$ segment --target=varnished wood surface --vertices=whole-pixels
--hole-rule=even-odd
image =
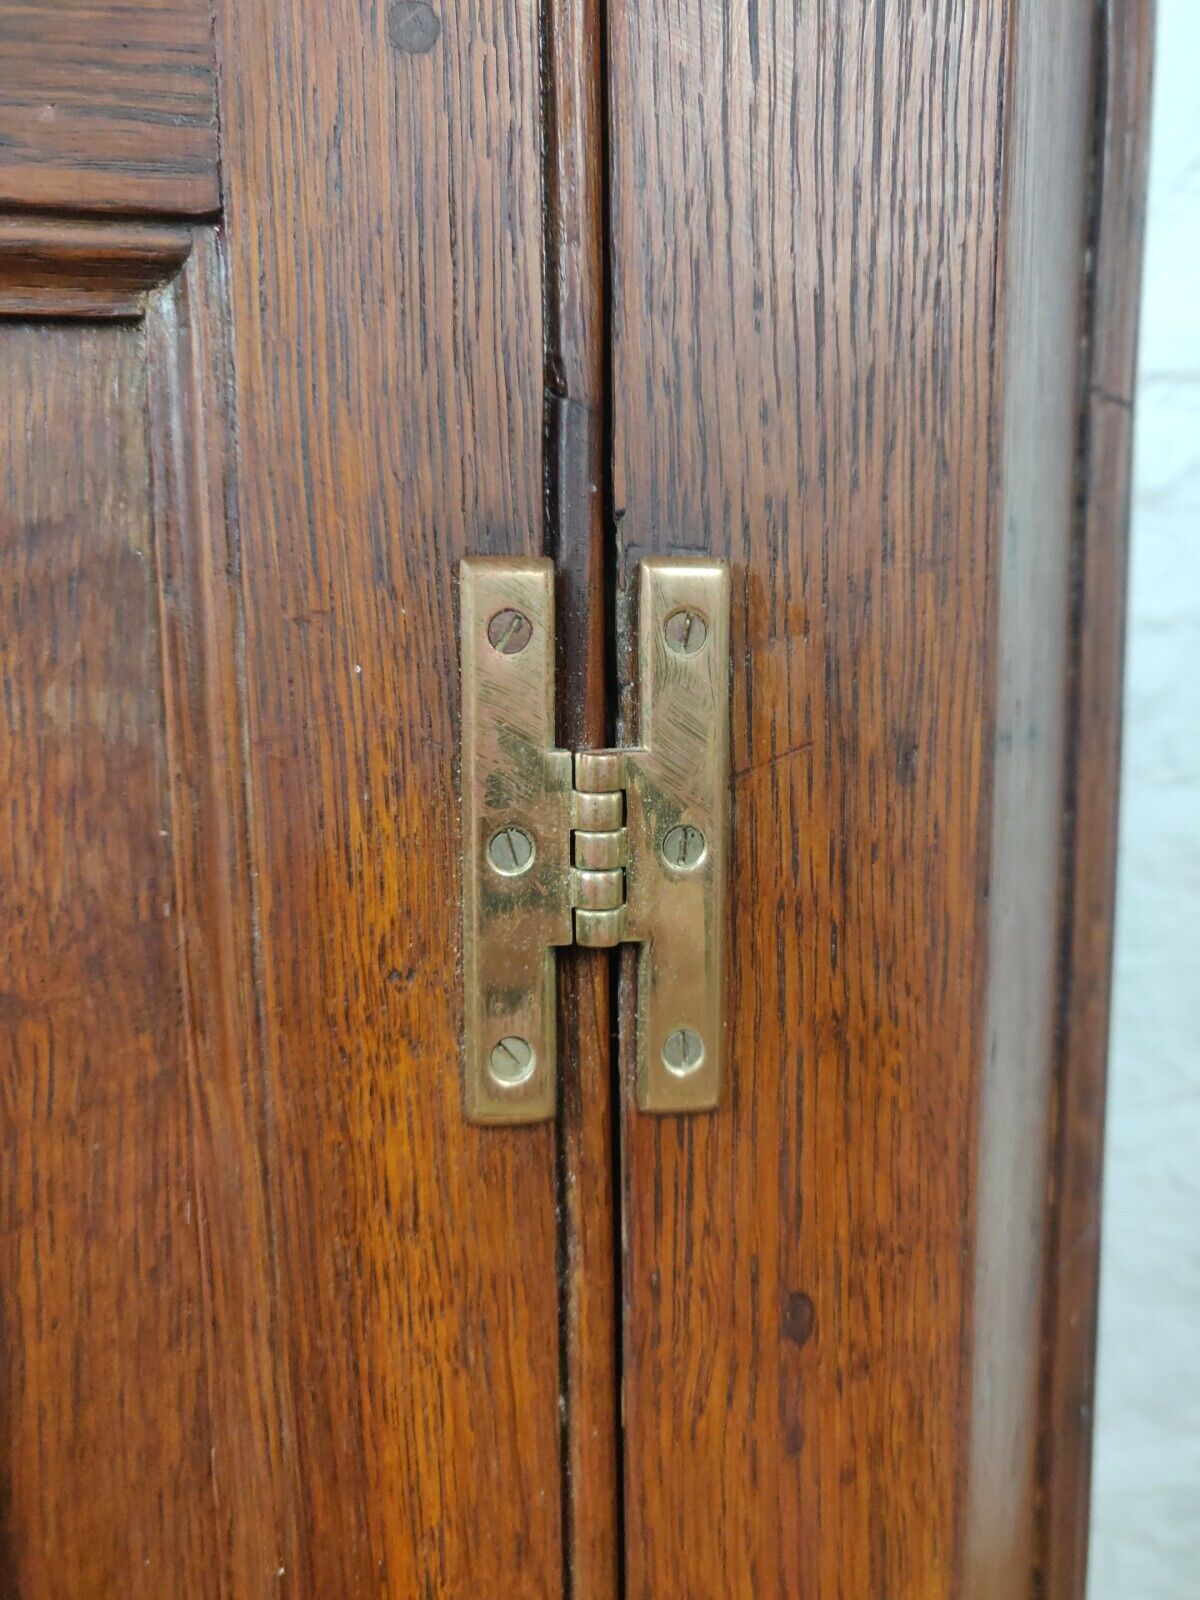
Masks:
[[[1048,1600],[1085,1600],[1087,1572],[1105,1097],[1116,875],[1117,815],[1132,451],[1132,429],[1154,44],[1154,0],[1106,0],[1099,24],[1101,87],[1090,243],[1094,256],[1080,460],[1080,514],[1075,561],[1076,655],[1070,769],[1068,892],[1055,1207],[1048,1301],[1039,1595]]]
[[[220,0],[217,16],[245,634],[250,836],[261,981],[265,1172],[274,1251],[272,1293],[252,1310],[275,1333],[296,1478],[294,1532],[281,1529],[279,1594],[557,1597],[562,1583],[558,1308],[554,1127],[472,1128],[463,1121],[460,1064],[456,561],[466,552],[538,554],[542,539],[542,188],[538,13],[527,4],[441,5],[435,27],[348,0],[305,0],[290,6]]]
[[[1057,887],[1078,295],[1083,273],[1089,6],[953,5],[934,11],[870,6],[653,9],[618,0],[610,8],[614,239],[614,487],[623,595],[643,552],[699,549],[729,556],[733,566],[733,839],[728,1102],[714,1118],[661,1122],[626,1112],[625,1552],[628,1596],[1025,1596],[1030,1578],[1041,1242],[1058,946]]]
[[[199,215],[215,211],[218,203],[218,159],[212,31],[208,0],[8,0],[0,10],[0,206]]]
[[[146,397],[146,348],[138,327],[0,325],[4,398],[0,461],[0,1140],[0,1592],[33,1600],[211,1594],[216,1550],[210,1422],[184,1008],[180,979],[175,827],[169,790]]]

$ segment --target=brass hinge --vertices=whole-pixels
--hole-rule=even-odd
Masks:
[[[642,561],[639,596],[639,744],[631,749],[569,753],[554,747],[554,569],[549,561],[470,558],[461,567],[464,989],[464,1077],[467,1115],[479,1123],[533,1122],[553,1115],[556,1097],[555,948],[572,943],[592,947],[638,944],[637,1099],[641,1110],[660,1113],[710,1110],[719,1102],[723,1059],[724,910],[728,803],[728,570],[723,562],[685,558]]]

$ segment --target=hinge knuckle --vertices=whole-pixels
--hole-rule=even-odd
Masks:
[[[623,942],[623,915],[621,910],[592,911],[578,908],[575,912],[575,942],[579,947],[599,949],[614,948]]]
[[[575,786],[571,810],[577,824],[572,830],[572,863],[571,884],[576,943],[593,947],[613,945],[622,939],[628,835],[625,827],[624,756],[620,751],[577,751],[574,758]]]
[[[572,802],[572,826],[580,832],[609,832],[620,828],[624,820],[624,792],[620,789],[611,791],[585,792],[574,788]]]
[[[624,872],[620,869],[608,871],[577,870],[573,870],[573,904],[576,909],[595,910],[619,910],[624,904]]]
[[[623,825],[612,830],[598,831],[575,830],[573,834],[573,863],[577,868],[595,871],[611,871],[625,866],[627,859],[627,832]]]
[[[575,788],[582,794],[611,794],[623,788],[623,751],[579,751],[575,755]]]

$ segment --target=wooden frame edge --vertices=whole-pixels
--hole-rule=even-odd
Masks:
[[[1051,1178],[1051,1229],[1047,1264],[1038,1549],[1034,1594],[1047,1600],[1083,1600],[1086,1586],[1090,1506],[1104,1130],[1112,962],[1133,415],[1154,35],[1154,0],[1102,0],[1098,15],[1095,161],[1090,235],[1091,277],[1080,413],[1079,495],[1075,557],[1074,678],[1067,780],[1072,824],[1066,847],[1057,1124]]]

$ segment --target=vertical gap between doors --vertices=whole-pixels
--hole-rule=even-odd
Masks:
[[[612,748],[618,741],[618,649],[616,645],[616,607],[618,603],[618,547],[613,479],[613,446],[616,430],[613,366],[613,152],[611,148],[610,0],[594,0],[597,17],[597,69],[598,75],[597,156],[603,176],[600,191],[600,358],[602,365],[600,412],[603,468],[602,541],[600,545],[600,604],[604,610],[606,647],[602,662],[606,744]],[[624,1426],[624,1395],[626,1391],[626,1294],[624,1287],[626,1196],[622,1139],[624,1104],[621,1075],[621,963],[627,952],[608,950],[608,1103],[610,1107],[610,1190],[613,1201],[613,1396],[614,1448],[614,1505],[619,1540],[614,1561],[616,1600],[626,1600],[626,1430]]]
[[[608,0],[594,0],[597,10],[599,95],[598,124],[599,165],[602,175],[600,206],[602,247],[600,313],[602,380],[600,413],[604,473],[601,601],[605,620],[607,647],[603,655],[605,740],[610,747],[616,746],[619,722],[617,624],[618,547],[613,472],[615,429],[615,396],[613,342],[613,262],[610,33]],[[626,1598],[626,1442],[624,1422],[626,1297],[624,1284],[625,1242],[624,1105],[621,1038],[621,965],[629,953],[619,949],[608,952],[608,1050],[610,1114],[610,1183],[613,1211],[612,1291],[613,1327],[615,1517],[618,1539],[615,1563],[616,1600]]]
[[[612,427],[607,0],[539,0],[542,112],[545,499],[543,550],[556,567],[558,741],[569,748],[598,748],[616,742],[616,671],[612,641],[616,577],[612,522]],[[623,1600],[625,1592],[622,1417],[623,1303],[621,1236],[620,1066],[618,1048],[618,951],[559,951],[561,1092],[555,1139],[556,1251],[560,1402],[560,1475],[563,1600]],[[594,1227],[596,1207],[605,1212],[601,1228]]]

